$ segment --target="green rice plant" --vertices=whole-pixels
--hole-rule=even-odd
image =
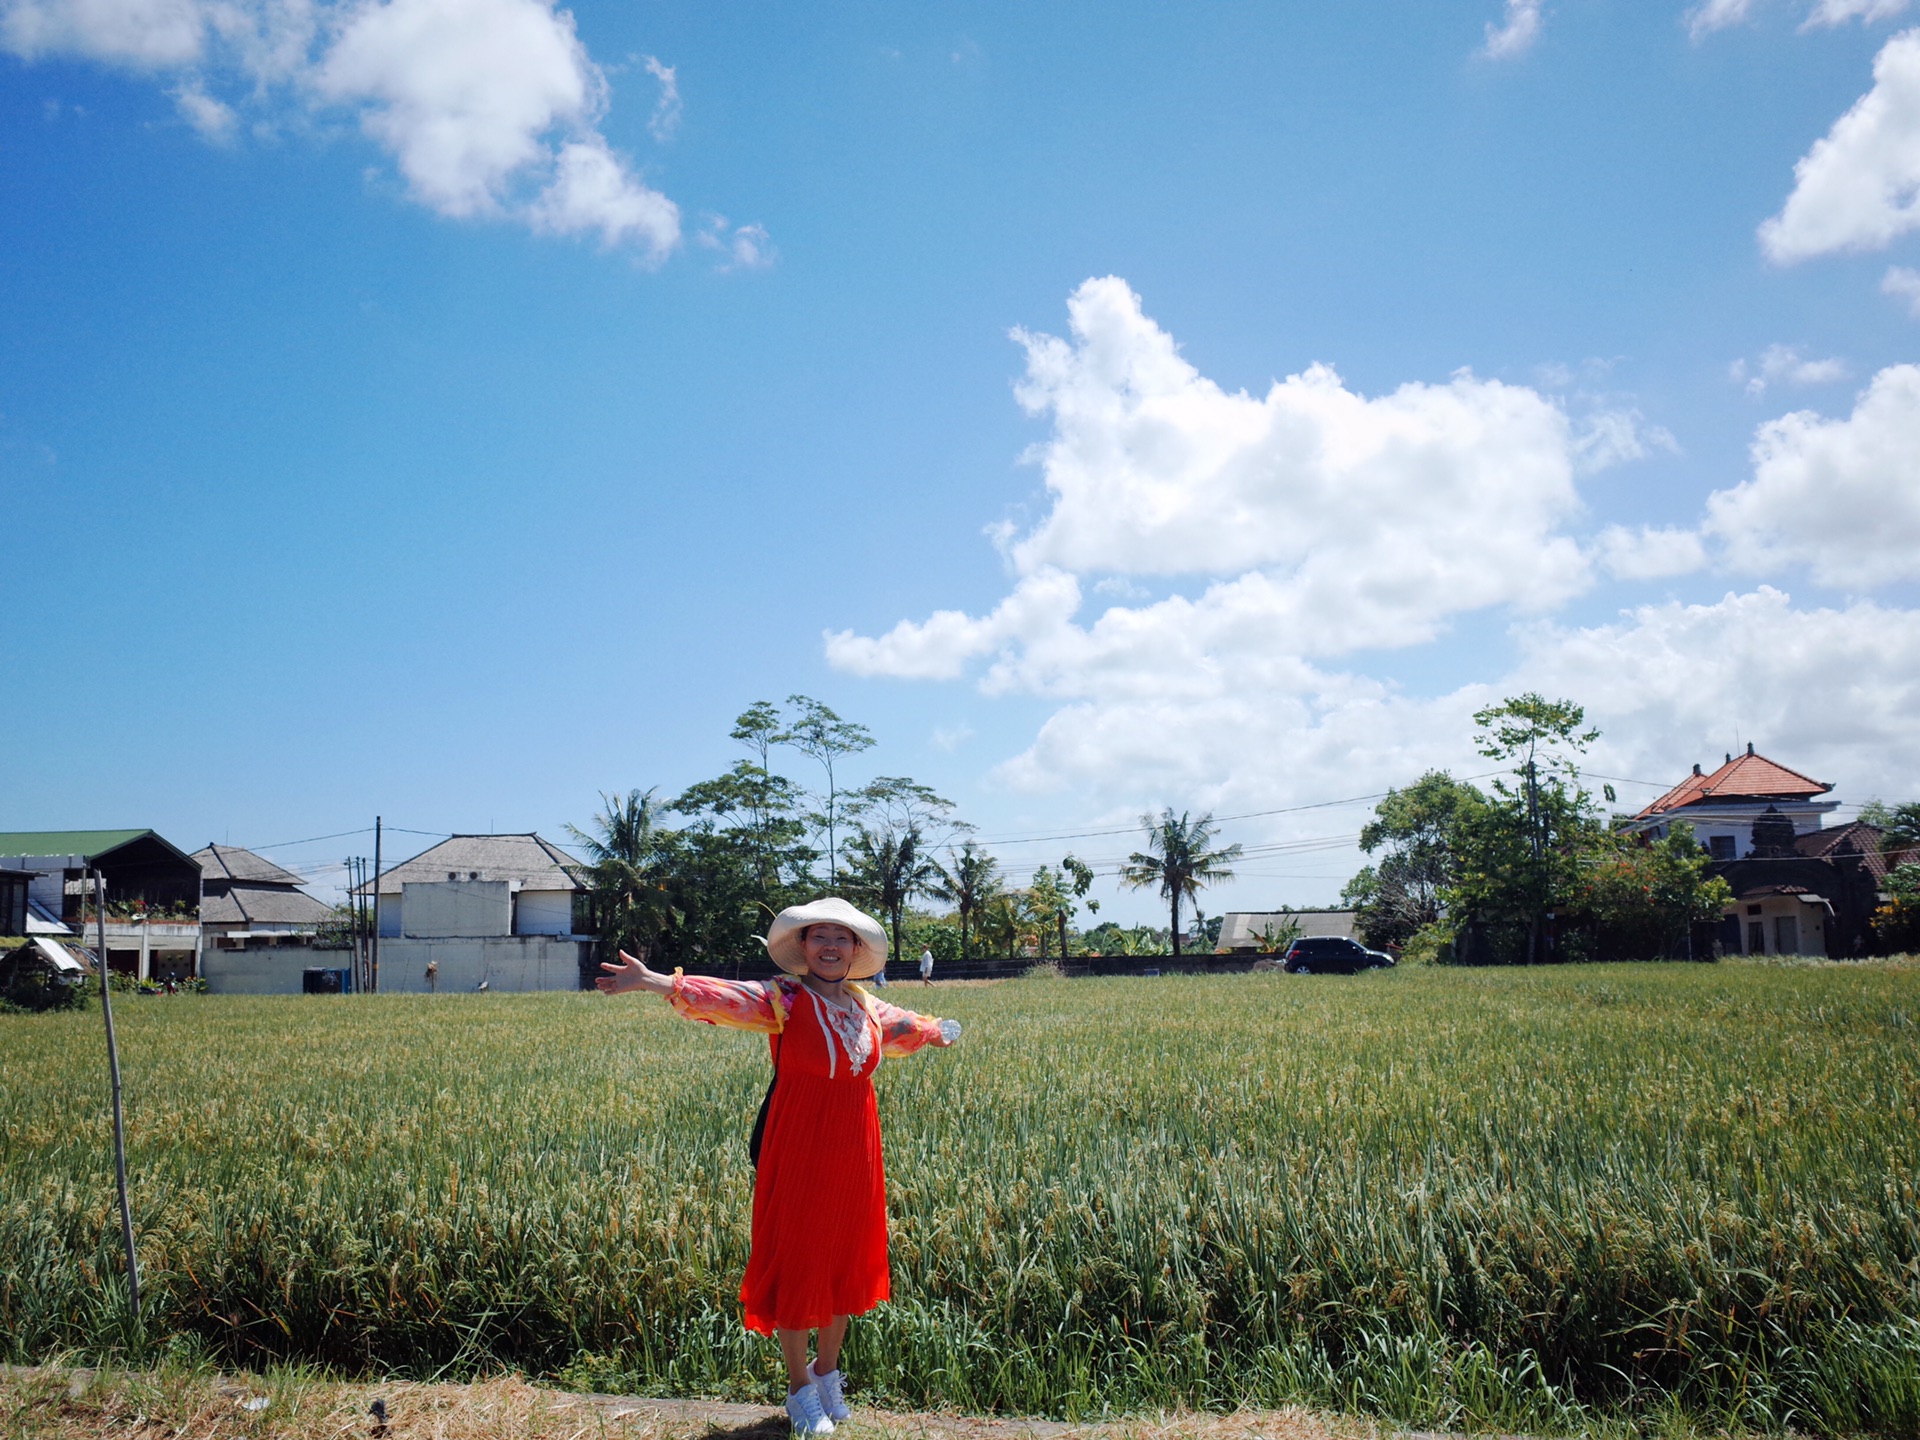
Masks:
[[[1311,1403],[1423,1427],[1554,1434],[1608,1426],[1920,1435],[1920,969],[1905,965],[1766,967],[1725,964],[1478,971],[1429,966],[1350,978],[1264,975],[1029,981],[915,994],[967,1023],[960,1046],[883,1065],[878,1079],[889,1172],[895,1300],[852,1329],[846,1366],[861,1399],[901,1405],[1082,1417],[1178,1406]],[[681,1022],[655,1001],[545,995],[140,1001],[120,1017],[145,1326],[132,1329],[121,1282],[99,1032],[85,1015],[0,1019],[0,1352],[20,1363],[59,1353],[136,1358],[166,1344],[220,1363],[457,1378],[510,1366],[589,1387],[765,1399],[780,1386],[772,1345],[740,1331],[735,1297],[748,1245],[747,1131],[766,1076],[765,1042]]]

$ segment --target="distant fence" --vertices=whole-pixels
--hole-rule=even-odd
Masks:
[[[939,960],[934,967],[934,980],[1014,979],[1039,966],[1055,967],[1066,978],[1247,973],[1262,959],[1273,965],[1279,957],[1247,954],[1227,955],[1203,954],[1128,956],[1078,956],[1041,958],[1034,956],[977,956],[962,960]],[[741,979],[767,979],[781,972],[762,954],[733,963],[660,962],[680,965],[689,973]],[[888,969],[889,984],[907,984],[918,980],[918,955],[907,955]]]

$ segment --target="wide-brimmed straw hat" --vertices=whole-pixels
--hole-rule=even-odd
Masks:
[[[763,943],[773,961],[784,971],[798,976],[808,973],[803,944],[803,933],[809,925],[829,923],[845,926],[856,938],[856,953],[851,955],[847,978],[858,980],[872,977],[884,967],[887,953],[886,934],[878,922],[839,897],[827,897],[804,905],[789,907],[777,914]]]

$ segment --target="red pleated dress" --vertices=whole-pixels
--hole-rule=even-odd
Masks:
[[[778,1073],[760,1148],[753,1203],[750,1256],[740,1292],[745,1326],[758,1333],[819,1328],[838,1316],[863,1314],[890,1296],[884,1163],[873,1078],[883,1054],[905,1055],[939,1039],[939,1020],[900,1009],[857,989],[858,1009],[836,1007],[793,979],[750,984],[678,975],[670,1002],[682,1015],[736,1028],[767,1030]]]

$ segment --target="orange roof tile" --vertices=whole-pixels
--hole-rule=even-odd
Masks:
[[[1729,798],[1805,799],[1831,791],[1831,784],[1819,782],[1748,750],[1732,758],[1709,775],[1696,772],[1639,812],[1639,819],[1694,805],[1706,804]]]

